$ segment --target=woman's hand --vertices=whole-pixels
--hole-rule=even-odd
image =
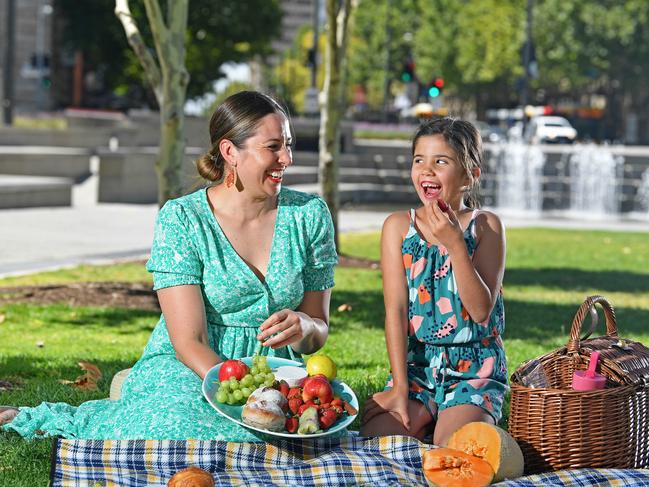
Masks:
[[[400,420],[406,429],[410,431],[410,419],[408,411],[409,400],[407,391],[403,392],[393,388],[387,391],[382,391],[375,394],[365,402],[363,416],[363,422],[366,423],[376,416],[383,413],[390,413],[398,420]]]
[[[256,338],[261,341],[263,346],[275,349],[290,345],[301,341],[313,333],[315,326],[314,320],[304,313],[295,311],[288,309],[283,309],[271,315],[260,327],[260,332]]]
[[[424,207],[425,213],[434,238],[442,245],[450,250],[459,244],[463,244],[463,233],[458,219],[456,214],[451,207],[444,203],[446,209],[442,210],[436,199],[435,201],[427,202]]]

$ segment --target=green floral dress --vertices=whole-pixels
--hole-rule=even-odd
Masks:
[[[320,291],[333,287],[333,270],[337,262],[331,218],[325,203],[318,197],[283,188],[280,193],[270,258],[265,280],[260,280],[234,250],[213,215],[204,189],[169,202],[160,210],[156,223],[154,240],[147,269],[153,273],[154,289],[183,285],[200,285],[205,303],[210,346],[224,359],[250,356],[256,351],[258,327],[272,313],[285,308],[294,309],[302,302],[304,291]],[[202,396],[200,378],[176,358],[162,315],[143,353],[124,383],[120,401],[100,400],[86,402],[77,407],[62,403],[43,403],[36,407],[22,407],[17,418],[2,428],[15,431],[27,438],[57,435],[67,438],[92,439],[213,439],[233,441],[255,441],[261,439],[256,434],[220,416]],[[266,350],[267,354],[287,358],[296,358],[291,349],[287,347],[277,350]]]

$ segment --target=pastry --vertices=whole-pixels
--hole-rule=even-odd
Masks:
[[[269,387],[263,387],[254,391],[249,397],[243,408],[241,416],[243,422],[254,427],[270,431],[283,431],[285,426],[286,417],[285,412],[288,406],[286,398],[278,391]]]
[[[263,400],[259,400],[251,403],[247,403],[243,408],[241,416],[244,423],[254,427],[270,431],[280,431],[284,430],[286,418],[284,411],[279,407],[277,403]]]

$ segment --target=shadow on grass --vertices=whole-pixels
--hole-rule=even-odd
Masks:
[[[506,319],[506,339],[519,338],[517,339],[536,341],[540,344],[549,343],[554,337],[564,337],[567,344],[573,319],[581,303],[568,304],[542,303],[505,299]],[[615,310],[617,324],[620,336],[624,337],[630,334],[646,334],[649,321],[649,310],[627,307],[615,307],[615,303],[611,303]],[[592,336],[600,336],[606,334],[604,315],[598,305],[599,322]],[[590,325],[590,318],[586,317],[585,322],[581,328],[585,331]]]
[[[22,355],[9,358],[0,358],[0,370],[2,374],[0,379],[7,380],[12,383],[18,383],[16,387],[0,393],[0,404],[9,404],[25,406],[34,406],[44,401],[51,402],[66,402],[74,405],[89,400],[107,398],[111,382],[114,374],[123,369],[131,367],[134,362],[122,359],[118,360],[89,360],[101,370],[102,376],[98,383],[98,390],[92,391],[81,390],[67,384],[61,384],[58,380],[69,380],[73,381],[85,372],[76,364],[80,358],[70,357],[69,363],[62,360],[54,361],[50,358],[43,358]]]
[[[509,299],[505,296],[506,320],[506,339],[514,338],[536,341],[540,344],[554,342],[556,337],[564,337],[568,339],[573,318],[582,302],[571,304],[557,304],[549,302],[542,303]],[[377,291],[354,292],[350,291],[341,291],[332,293],[332,318],[336,323],[336,332],[344,333],[352,323],[359,323],[368,328],[383,329],[385,318],[382,294]],[[623,337],[629,334],[640,334],[647,333],[647,323],[649,323],[649,310],[630,307],[617,307],[612,303],[616,313],[619,334]],[[600,309],[600,318],[598,327],[592,336],[605,335],[604,316]],[[352,305],[352,312],[338,312],[337,307],[342,304]],[[590,323],[590,319],[586,318],[586,328]],[[591,280],[592,284],[599,287],[599,284]],[[634,287],[640,289],[640,285]]]
[[[145,331],[151,332],[159,319],[160,313],[153,311],[116,308],[97,308],[75,307],[69,310],[75,313],[74,317],[63,315],[53,315],[47,320],[53,325],[68,325],[88,327],[93,327],[101,329],[111,328],[110,332],[120,334],[130,334]],[[123,327],[124,329],[114,329],[114,327]]]
[[[547,288],[557,288],[569,290],[578,290],[597,289],[603,292],[649,292],[649,275],[624,271],[596,271],[596,263],[593,263],[594,271],[585,271],[581,269],[567,268],[545,269],[523,269],[517,268],[505,270],[504,287],[509,285],[528,286],[538,285]]]

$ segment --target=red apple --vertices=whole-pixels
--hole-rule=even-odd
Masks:
[[[333,389],[327,378],[323,375],[315,375],[317,376],[308,377],[304,382],[302,386],[303,390],[302,398],[305,403],[311,400],[317,399],[319,404],[330,403],[333,398]]]
[[[239,360],[225,360],[222,364],[219,370],[218,376],[219,382],[222,382],[234,377],[238,380],[241,380],[249,371],[249,367],[243,362]]]

